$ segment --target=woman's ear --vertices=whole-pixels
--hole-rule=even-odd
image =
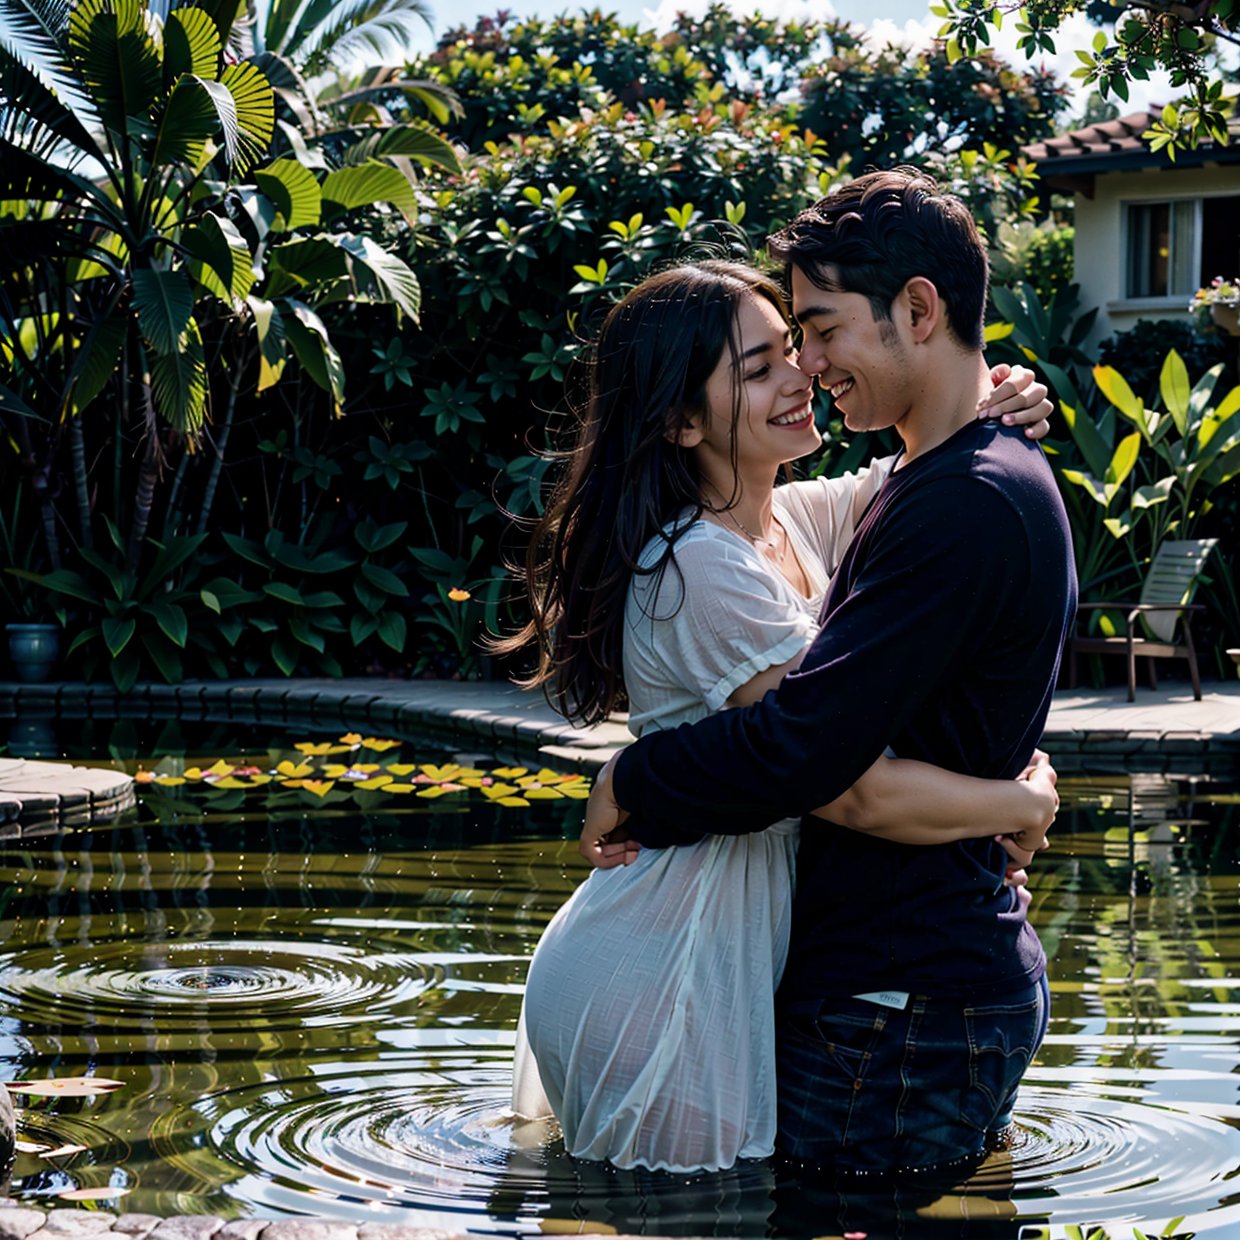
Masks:
[[[678,415],[674,413],[668,418],[668,427],[664,437],[670,442],[686,449],[696,447],[704,438],[704,417],[698,413],[689,413]]]

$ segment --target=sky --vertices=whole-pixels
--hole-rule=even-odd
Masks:
[[[730,7],[744,16],[760,10],[765,16],[804,20],[836,16],[866,27],[870,38],[879,46],[892,40],[918,48],[928,46],[943,20],[928,13],[931,0],[727,0]],[[487,5],[475,0],[430,0],[437,31],[506,8],[519,17],[535,16],[549,18],[584,7],[580,0],[497,0]],[[657,29],[668,29],[677,10],[697,14],[705,11],[710,0],[596,0],[599,7],[618,14],[622,20]],[[1079,14],[1071,17],[1056,36],[1057,55],[1038,57],[1035,63],[1048,63],[1077,94],[1071,112],[1078,115],[1083,109],[1087,92],[1081,92],[1068,75],[1079,65],[1073,49],[1088,47],[1096,30]],[[1120,104],[1121,114],[1164,103],[1174,97],[1163,74],[1146,83],[1133,83],[1129,105]],[[1017,49],[1013,20],[1009,19],[995,38],[995,47],[1016,68],[1028,63]]]

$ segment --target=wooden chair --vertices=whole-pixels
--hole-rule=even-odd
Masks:
[[[1126,654],[1127,660],[1128,701],[1135,700],[1135,666],[1138,655],[1147,658],[1150,687],[1158,688],[1154,660],[1160,658],[1185,658],[1188,662],[1195,700],[1201,700],[1201,685],[1191,631],[1191,614],[1205,609],[1189,601],[1217,539],[1166,541],[1157,550],[1144,580],[1139,603],[1105,602],[1079,604],[1078,614],[1106,610],[1126,611],[1126,634],[1110,637],[1074,635],[1069,639],[1069,685],[1077,684],[1077,654]],[[1182,627],[1182,643],[1174,642],[1177,627]],[[1146,635],[1137,635],[1138,621]]]

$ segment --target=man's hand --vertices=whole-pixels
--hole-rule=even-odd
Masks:
[[[979,405],[979,417],[1000,417],[1006,426],[1025,426],[1025,435],[1034,441],[1045,437],[1049,431],[1048,418],[1054,407],[1047,398],[1048,390],[1045,385],[1037,381],[1033,371],[1023,366],[1012,367],[1002,363],[990,371],[994,389]]]
[[[636,858],[641,846],[636,840],[632,840],[622,826],[630,815],[614,801],[612,775],[619,755],[615,754],[605,765],[596,780],[587,803],[585,819],[578,850],[594,868],[606,869],[629,864]]]
[[[1049,846],[1047,834],[1055,818],[1059,805],[1057,789],[1057,774],[1045,752],[1036,749],[1030,763],[1016,779],[1030,783],[1032,790],[1042,804],[1043,820],[1038,828],[1031,828],[994,837],[1008,854],[1011,861],[1009,871],[1014,867],[1022,869],[1031,863],[1036,853]]]

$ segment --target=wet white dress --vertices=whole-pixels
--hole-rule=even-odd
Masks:
[[[798,823],[791,819],[750,835],[712,837],[689,847],[642,851],[630,866],[592,873],[545,930],[531,961],[514,1062],[513,1110],[526,1117],[555,1113],[571,1155],[618,1165],[681,1172],[727,1168],[739,1158],[762,1158],[773,1153],[776,1121],[773,995],[787,954]],[[635,577],[627,599],[624,663],[632,732],[678,726],[724,707],[733,692],[761,672],[797,656],[813,637],[822,595],[859,518],[890,467],[886,460],[859,474],[778,488],[774,505],[814,590],[805,599],[741,535],[700,520],[676,544],[676,564],[662,578]],[[642,563],[654,563],[662,543],[649,545]]]

